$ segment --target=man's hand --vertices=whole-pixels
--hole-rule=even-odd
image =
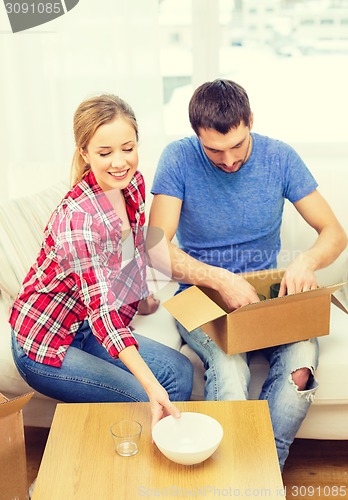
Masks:
[[[221,295],[229,310],[233,310],[245,305],[256,302],[259,302],[259,298],[253,286],[246,280],[242,277],[226,270],[221,270],[221,276],[218,282],[218,286],[217,290]]]
[[[295,259],[289,266],[286,271],[281,282],[279,293],[279,297],[283,296],[287,294],[293,294],[318,288],[317,280],[313,270],[310,266],[306,260],[305,253]]]

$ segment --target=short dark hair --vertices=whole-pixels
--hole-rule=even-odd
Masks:
[[[189,103],[189,117],[191,125],[197,136],[200,129],[213,129],[222,134],[228,133],[231,129],[239,126],[242,121],[248,127],[250,123],[251,111],[248,95],[242,86],[230,80],[221,79],[217,79],[211,82],[207,82],[198,87],[195,91]]]

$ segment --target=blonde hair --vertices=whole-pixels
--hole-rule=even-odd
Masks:
[[[108,123],[121,116],[127,119],[134,128],[136,135],[138,141],[138,127],[134,112],[130,106],[123,100],[117,96],[112,94],[105,94],[87,99],[80,104],[75,112],[73,123],[76,148],[73,158],[71,168],[71,185],[74,185],[81,180],[90,170],[90,165],[86,163],[79,151],[79,148],[86,150],[89,143],[98,128],[103,124]]]

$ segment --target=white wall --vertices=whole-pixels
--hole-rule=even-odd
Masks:
[[[348,143],[339,145],[325,144],[298,144],[296,148],[315,177],[319,185],[318,189],[329,203],[348,235],[348,173],[347,169],[348,157]],[[306,224],[291,204],[287,202],[285,206],[281,237],[283,252],[280,256],[279,261],[281,267],[285,267],[291,258],[300,250],[304,250],[312,245],[316,238],[316,232]],[[348,249],[333,264],[316,272],[320,285],[328,285],[348,279],[348,269],[346,269],[348,261]]]
[[[1,158],[0,170],[2,179],[0,195],[2,200],[42,188],[60,178],[68,178],[74,147],[72,125],[73,113],[80,102],[87,97],[105,92],[115,93],[130,103],[136,113],[140,130],[140,169],[145,170],[154,164],[156,153],[163,147],[162,98],[162,84],[159,67],[158,31],[158,0],[101,0],[94,2],[81,0],[76,7],[63,16],[48,23],[13,35],[4,9],[0,9],[0,53],[1,67],[0,90],[1,124],[0,144]]]

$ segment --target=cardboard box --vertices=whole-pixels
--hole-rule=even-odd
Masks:
[[[34,393],[32,392],[17,398],[10,400],[0,393],[0,496],[1,500],[26,500],[28,497],[27,472],[25,447],[24,432],[22,409],[31,398]]]
[[[285,270],[272,270],[244,273],[242,276],[251,283],[259,294],[265,295],[266,300],[241,307],[233,311],[229,312],[219,293],[211,289],[193,286],[176,295],[162,305],[190,332],[199,326],[228,354],[235,354],[288,343],[329,334],[330,322],[330,307],[331,301],[347,312],[339,302],[332,294],[346,283],[342,283],[296,294],[270,299],[270,285],[281,281]]]

